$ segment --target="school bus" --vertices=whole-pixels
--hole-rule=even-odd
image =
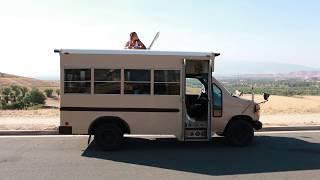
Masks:
[[[61,96],[60,113],[61,122],[59,129],[59,134],[84,134],[93,135],[97,145],[104,150],[112,150],[118,148],[122,143],[124,134],[173,135],[180,141],[210,141],[214,134],[225,136],[228,141],[235,145],[242,146],[250,144],[254,137],[254,130],[262,129],[262,124],[259,120],[260,112],[260,105],[252,100],[245,100],[230,93],[213,76],[214,62],[219,53],[207,52],[185,52],[138,50],[92,50],[70,49],[60,49],[54,51],[60,55]]]

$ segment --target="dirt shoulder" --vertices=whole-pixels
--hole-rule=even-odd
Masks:
[[[2,118],[6,117],[7,118],[11,117],[14,118],[35,118],[51,118],[58,117],[60,116],[60,112],[59,109],[38,109],[36,110],[0,110],[0,124],[2,119]]]
[[[264,127],[268,127],[273,126],[271,127],[282,126],[305,126],[320,125],[320,113],[313,113],[309,114],[286,114],[264,115],[261,116],[260,120],[264,125]]]
[[[59,109],[40,109],[36,110],[0,110],[0,130],[55,130],[59,126],[60,120],[60,114]]]

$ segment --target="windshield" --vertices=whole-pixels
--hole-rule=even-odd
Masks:
[[[212,84],[215,84],[219,87],[224,91],[228,93],[228,94],[232,96],[232,93],[222,85],[221,84],[217,79],[212,76]]]

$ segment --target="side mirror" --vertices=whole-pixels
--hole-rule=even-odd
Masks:
[[[235,93],[234,91],[233,96],[235,96],[239,97],[243,95],[243,92],[238,91],[240,90],[235,90]]]
[[[269,101],[268,100],[270,96],[271,95],[267,93],[263,93],[263,97],[265,101]]]

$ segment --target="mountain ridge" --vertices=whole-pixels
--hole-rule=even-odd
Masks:
[[[40,80],[38,79],[21,76],[4,73],[0,72],[0,88],[7,87],[12,85],[16,85],[23,86],[30,88],[45,88],[50,87],[55,88],[59,87],[59,83],[55,81]]]

